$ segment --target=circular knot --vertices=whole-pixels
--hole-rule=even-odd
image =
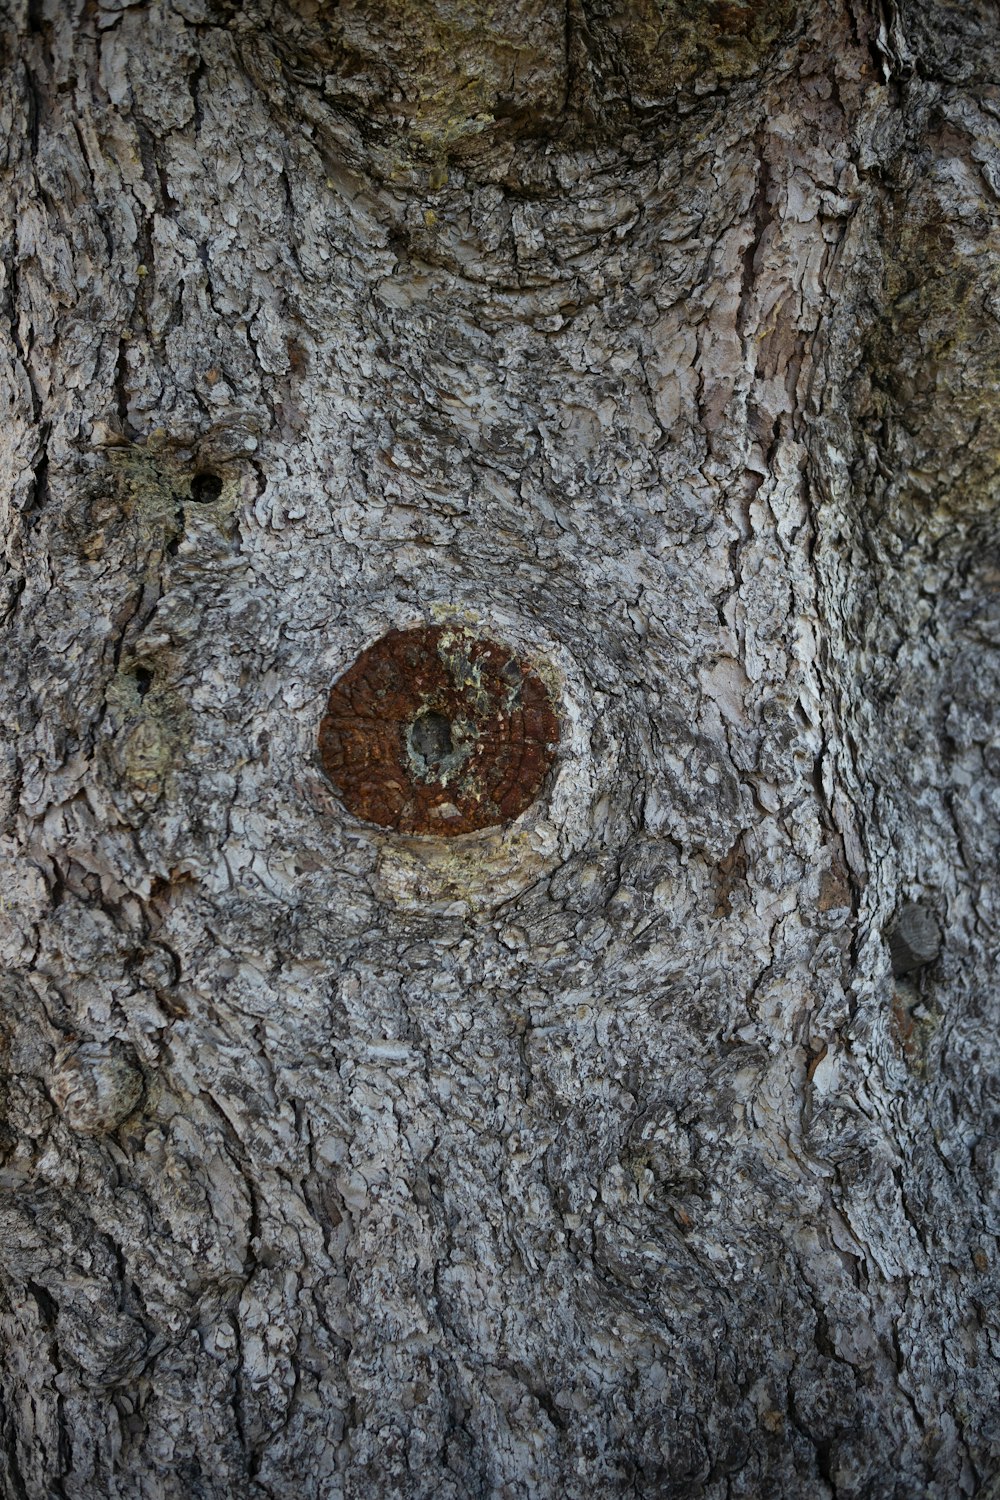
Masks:
[[[548,694],[538,675],[503,646],[460,627],[430,626],[389,632],[359,656],[333,686],[319,732],[319,750],[323,767],[348,810],[359,818],[405,834],[451,836],[501,824],[518,816],[537,798],[554,759],[560,728]]]

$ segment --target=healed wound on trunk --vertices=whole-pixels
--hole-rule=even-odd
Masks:
[[[537,674],[498,643],[453,626],[391,631],[366,650],[333,686],[319,733],[320,760],[349,813],[400,833],[449,836],[495,826],[518,817],[538,798],[555,757],[560,727],[548,693]]]

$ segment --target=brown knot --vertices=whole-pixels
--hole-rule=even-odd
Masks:
[[[318,736],[322,764],[348,810],[358,817],[402,833],[450,836],[500,824],[518,816],[536,799],[555,757],[560,727],[540,677],[503,647],[460,627],[436,626],[391,631],[365,651],[333,686]]]

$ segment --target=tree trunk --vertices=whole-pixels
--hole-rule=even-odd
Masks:
[[[999,1469],[997,853],[1000,848],[1000,448],[1000,41],[991,0],[633,0],[340,0],[7,0],[2,47],[2,813],[3,1123],[0,1127],[3,1496],[172,1500],[530,1497],[952,1497],[992,1493]]]

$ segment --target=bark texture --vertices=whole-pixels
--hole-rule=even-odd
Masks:
[[[810,6],[715,0],[384,0],[6,0],[0,46],[0,503],[0,780],[2,1493],[6,1500],[467,1500],[471,1497],[900,1500],[997,1494],[999,1444],[997,855],[1000,844],[1000,257],[1000,45],[989,0],[819,0]],[[540,798],[513,823],[452,838],[408,837],[352,818],[321,771],[316,738],[333,682],[381,635],[422,625],[467,630],[499,642],[543,680],[561,718],[558,756]]]

